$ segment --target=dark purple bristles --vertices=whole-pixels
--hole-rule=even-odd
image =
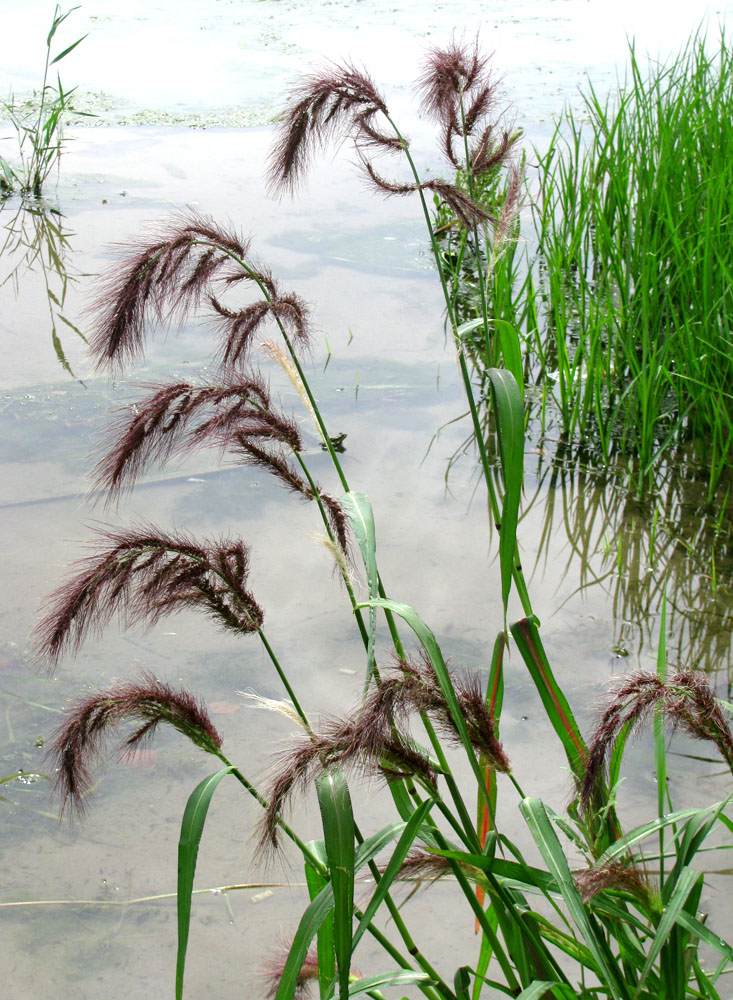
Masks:
[[[260,974],[264,981],[266,988],[265,997],[269,1000],[274,1000],[278,992],[288,956],[291,948],[286,946],[271,954],[260,970]],[[311,987],[319,982],[319,967],[317,949],[312,947],[307,953],[299,971],[294,989],[292,993],[293,1000],[303,1000],[311,995]]]
[[[238,363],[245,355],[255,333],[269,315],[281,322],[294,343],[302,348],[309,345],[308,309],[296,296],[282,293],[270,273],[249,258],[250,242],[194,212],[172,220],[149,240],[122,247],[122,260],[103,281],[92,311],[96,317],[90,344],[91,353],[99,367],[110,366],[117,369],[141,355],[148,326],[177,318],[181,321],[205,302],[210,304],[220,321],[223,339],[222,354],[226,363]],[[214,293],[217,284],[227,288],[243,282],[256,286],[265,298],[242,309],[232,310],[221,304]]]
[[[284,755],[267,795],[269,805],[261,824],[260,847],[264,850],[278,845],[278,818],[294,791],[304,788],[321,770],[331,766],[356,768],[367,774],[389,778],[413,774],[431,786],[436,780],[432,762],[414,742],[409,733],[409,718],[418,713],[427,713],[448,740],[459,743],[460,737],[429,661],[425,656],[415,660],[398,659],[394,672],[373,688],[358,711],[342,720],[326,721],[317,732],[304,737]],[[472,743],[490,762],[497,771],[509,772],[510,765],[502,746],[496,737],[494,719],[486,706],[478,678],[453,676],[453,685]]]
[[[491,76],[488,58],[480,53],[479,42],[477,38],[471,45],[454,41],[445,49],[433,49],[428,55],[424,72],[420,80],[423,111],[437,121],[441,127],[442,147],[448,161],[457,169],[465,168],[466,144],[468,144],[468,160],[473,174],[478,175],[489,171],[509,161],[512,147],[518,136],[498,128],[497,119],[501,120],[501,114],[497,114],[498,85]]]
[[[110,501],[132,486],[149,465],[162,465],[172,454],[189,452],[210,444],[225,450],[242,438],[282,443],[294,452],[303,451],[303,445],[298,427],[294,420],[273,409],[267,385],[259,373],[241,373],[235,369],[220,369],[217,373],[217,385],[195,385],[188,383],[175,383],[157,388],[148,396],[121,412],[127,417],[108,433],[106,453],[94,469],[92,490],[108,490]]]
[[[185,689],[176,690],[147,672],[139,682],[121,683],[106,691],[100,691],[79,700],[66,712],[63,720],[53,736],[48,749],[48,755],[57,771],[53,790],[61,801],[61,814],[68,807],[78,815],[83,813],[92,784],[91,766],[101,757],[111,733],[127,721],[137,724],[137,728],[123,738],[118,748],[120,753],[137,749],[151,739],[157,726],[163,723],[169,724],[191,740],[195,745],[209,753],[217,754],[221,746],[221,739],[203,704]]]
[[[455,39],[444,49],[434,48],[429,52],[425,61],[425,68],[419,82],[422,98],[421,104],[425,113],[442,121],[450,119],[462,94],[469,105],[477,102],[486,108],[490,89],[486,73],[489,59],[480,52],[479,42],[477,37],[472,46],[458,43]]]
[[[151,627],[162,615],[187,607],[200,608],[225,628],[244,634],[259,630],[264,617],[263,612],[246,588],[249,565],[249,550],[241,541],[225,541],[199,544],[186,536],[166,534],[147,524],[136,529],[100,532],[105,548],[79,563],[75,574],[48,598],[49,609],[34,631],[39,656],[55,665],[66,651],[76,652],[88,634],[101,631],[118,612],[128,624],[144,623]]]
[[[396,182],[388,181],[378,173],[371,162],[362,157],[361,163],[366,173],[377,189],[387,195],[407,195],[420,191],[429,191],[437,195],[447,204],[466,227],[494,220],[490,214],[456,185],[440,180],[432,180],[419,183]]]
[[[174,314],[184,316],[201,303],[215,279],[225,277],[240,280],[250,277],[241,265],[249,253],[249,242],[235,233],[229,232],[203,216],[191,213],[173,220],[151,239],[123,247],[123,262],[109,273],[93,306],[96,319],[90,344],[91,354],[100,367],[110,365],[119,368],[142,353],[148,323],[164,321]]]
[[[584,903],[588,902],[604,890],[609,890],[627,893],[644,902],[649,902],[651,897],[651,891],[646,878],[638,869],[630,865],[614,862],[602,867],[588,869],[574,875],[574,880]]]
[[[209,299],[214,311],[222,342],[220,354],[224,366],[234,366],[245,360],[257,333],[268,319],[273,319],[281,324],[291,343],[304,351],[310,347],[310,323],[308,306],[294,294],[283,295],[273,282],[271,296],[268,300],[257,301],[239,310],[233,310],[226,307],[212,294]]]
[[[694,738],[713,742],[733,772],[733,735],[706,677],[702,672],[683,670],[663,679],[652,673],[639,671],[625,678],[601,718],[588,743],[588,758],[586,772],[580,794],[582,806],[586,809],[590,809],[596,784],[606,775],[610,755],[618,737],[625,728],[635,731],[648,721],[655,707],[659,706],[667,722],[682,729]]]
[[[386,135],[374,123],[375,116],[388,114],[387,105],[369,75],[349,64],[331,66],[319,74],[309,77],[291,91],[289,103],[281,117],[275,145],[271,154],[268,172],[270,188],[276,192],[293,191],[306,173],[315,150],[337,136],[349,136],[355,143],[389,150],[402,149],[402,144],[396,136]]]

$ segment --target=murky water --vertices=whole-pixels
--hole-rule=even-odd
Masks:
[[[113,408],[133,397],[132,380],[199,373],[212,357],[211,335],[192,321],[180,335],[153,339],[146,363],[117,383],[89,372],[82,341],[58,314],[85,332],[92,278],[111,261],[109,247],[186,204],[252,232],[256,251],[287,285],[315,304],[319,336],[312,360],[314,385],[333,433],[346,432],[345,468],[355,488],[367,490],[376,511],[380,565],[390,595],[418,608],[456,664],[484,668],[500,622],[495,545],[488,541],[470,453],[454,466],[445,490],[445,469],[467,435],[460,387],[443,334],[440,297],[414,204],[375,199],[355,180],[347,150],[318,166],[302,198],[278,204],[265,197],[262,167],[272,135],[260,122],[268,121],[287,81],[325,54],[364,59],[404,117],[423,162],[440,171],[425,123],[415,119],[408,92],[422,48],[480,20],[522,127],[537,142],[588,70],[601,88],[611,83],[629,31],[651,51],[672,52],[707,11],[713,19],[732,8],[689,5],[676,19],[658,3],[615,8],[572,0],[462,5],[460,23],[453,4],[199,2],[86,6],[70,18],[69,35],[92,33],[64,67],[64,78],[101,117],[99,128],[72,128],[55,195],[54,233],[6,202],[0,225],[25,226],[23,241],[41,252],[28,273],[25,246],[0,257],[3,278],[16,264],[18,281],[0,288],[0,335],[2,339],[0,481],[4,552],[0,625],[0,775],[43,770],[41,741],[47,740],[67,699],[145,667],[209,700],[228,753],[255,781],[265,776],[273,748],[290,733],[287,721],[247,706],[237,690],[279,697],[278,684],[255,641],[234,641],[191,615],[169,618],[148,634],[110,629],[50,679],[30,663],[29,636],[40,602],[84,548],[96,522],[144,518],[204,536],[236,531],[253,544],[251,588],[267,611],[267,632],[309,712],[336,712],[360,697],[362,660],[346,601],[331,577],[328,553],[313,539],[313,514],[252,470],[221,467],[212,453],[149,476],[117,512],[91,506],[83,497],[90,453]],[[3,978],[7,1000],[56,995],[141,998],[171,991],[175,951],[176,841],[185,798],[211,766],[173,734],[162,734],[149,756],[107,768],[84,826],[57,825],[44,780],[1,785]],[[671,477],[647,503],[640,504],[583,469],[553,471],[540,445],[527,459],[526,501],[520,530],[532,595],[559,678],[586,726],[608,676],[623,668],[653,665],[662,588],[671,606],[671,661],[705,666],[725,694],[731,669],[733,554],[731,519],[703,506],[704,483]],[[259,995],[256,972],[267,948],[293,931],[302,901],[297,863],[282,877],[279,868],[264,872],[253,863],[250,832],[258,811],[237,789],[221,786],[202,843],[196,886],[251,885],[225,894],[204,891],[195,898],[187,995]],[[520,663],[512,663],[501,731],[519,774],[542,775],[537,792],[559,808],[567,797],[567,778],[559,754],[549,754],[541,709]],[[46,4],[32,2],[3,9],[2,67],[18,93],[34,87],[49,15]],[[419,905],[446,913],[445,925],[417,917],[426,945],[473,953],[465,925],[445,908],[450,889],[439,887]],[[717,793],[713,768],[679,757],[676,795],[700,803]],[[655,784],[643,743],[623,792],[625,807],[641,818]],[[312,467],[330,485],[329,468],[312,435]],[[361,814],[367,828],[382,818],[376,793]],[[271,376],[287,407],[298,405],[287,382]],[[51,327],[59,341],[76,382],[59,365]],[[313,809],[301,818],[308,837],[319,835]],[[514,801],[507,794],[503,822],[516,826]],[[208,128],[172,127],[175,120]]]

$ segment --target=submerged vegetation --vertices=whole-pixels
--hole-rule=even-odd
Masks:
[[[596,465],[618,467],[639,493],[673,453],[706,469],[710,499],[733,465],[733,129],[733,56],[723,34],[713,52],[698,34],[675,60],[643,70],[631,46],[630,79],[605,101],[589,86],[581,115],[566,110],[547,149],[527,173],[533,234],[520,233],[518,223],[500,259],[489,258],[458,230],[444,229],[444,256],[452,264],[456,300],[466,321],[483,314],[477,271],[487,269],[488,307],[497,341],[506,322],[520,330],[528,381],[536,388],[537,402],[532,411],[543,427]],[[489,178],[482,192],[486,204],[500,203],[508,184]],[[482,338],[474,339],[479,365],[494,364],[496,346],[486,352]],[[439,223],[450,223],[450,211],[440,210]]]
[[[269,996],[289,1000],[311,983],[322,999],[363,994],[381,999],[384,990],[418,990],[430,1000],[477,1000],[482,996],[691,1000],[723,996],[733,951],[701,916],[705,880],[698,854],[731,829],[726,800],[675,810],[665,729],[678,729],[704,742],[728,770],[733,763],[733,739],[722,704],[704,675],[684,666],[667,672],[665,613],[658,629],[658,671],[626,676],[587,740],[550,667],[518,556],[517,533],[523,481],[524,421],[518,332],[503,325],[501,353],[486,373],[500,465],[492,465],[461,322],[427,200],[434,195],[459,219],[459,235],[492,261],[499,259],[514,224],[519,188],[514,136],[496,115],[497,85],[478,46],[453,45],[430,52],[420,84],[423,112],[433,121],[451,170],[460,169],[466,185],[424,178],[374,81],[354,66],[336,64],[300,84],[283,116],[269,170],[274,189],[293,190],[325,142],[347,138],[372,186],[382,194],[417,198],[427,224],[478,449],[490,520],[498,526],[501,585],[494,604],[500,627],[482,673],[449,669],[434,635],[415,610],[390,597],[378,570],[374,513],[365,494],[352,488],[306,373],[304,358],[312,337],[310,309],[253,256],[250,241],[204,217],[187,213],[131,245],[100,292],[92,352],[99,365],[115,371],[143,354],[149,333],[160,320],[204,319],[216,338],[216,360],[202,381],[158,384],[118,419],[95,473],[95,488],[117,499],[150,467],[203,447],[217,447],[228,460],[266,472],[313,509],[333,555],[364,651],[363,702],[343,718],[320,722],[306,711],[308,692],[295,692],[251,583],[249,547],[237,537],[203,541],[145,523],[103,532],[95,550],[54,594],[37,632],[40,653],[54,664],[119,614],[127,623],[150,624],[182,607],[200,610],[229,632],[261,642],[288,698],[279,707],[303,729],[262,789],[227,754],[205,706],[190,692],[149,674],[82,696],[66,713],[50,745],[61,806],[80,813],[88,807],[94,767],[114,735],[124,751],[141,747],[166,723],[218,761],[217,769],[194,788],[183,816],[178,851],[178,941],[175,996],[182,998],[196,862],[209,804],[221,781],[233,778],[262,808],[258,844],[270,854],[288,840],[302,856],[310,898],[285,956],[275,959]],[[570,804],[561,816],[523,788],[537,776],[523,773],[499,738],[509,648],[528,669],[569,767]],[[465,953],[427,955],[394,895],[403,882],[451,880],[465,908]],[[648,821],[626,832],[615,803],[628,738],[645,721],[653,725],[658,797]],[[298,418],[282,411],[252,360],[253,346],[264,338],[270,355],[290,376],[303,404]],[[346,775],[380,777],[394,806],[394,820],[376,830],[368,802],[355,809]],[[319,801],[323,836],[311,841],[286,818],[295,794],[313,784]],[[310,422],[329,456],[331,481],[324,490],[315,480],[302,428]],[[506,169],[511,179],[500,212],[488,212],[474,197],[479,185]],[[356,974],[352,961],[366,933],[383,949],[386,969]],[[497,816],[497,802],[514,797],[524,823],[523,834],[510,837]],[[480,268],[481,334],[487,349],[494,334],[488,278]],[[507,621],[513,593],[524,610],[520,621]],[[365,579],[365,600],[357,599],[356,563]],[[382,655],[382,624],[393,650]]]

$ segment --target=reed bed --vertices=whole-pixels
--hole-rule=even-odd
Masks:
[[[580,114],[565,110],[547,149],[527,173],[533,233],[526,248],[516,241],[498,262],[456,253],[454,236],[448,253],[463,266],[456,271],[467,319],[480,314],[479,297],[470,293],[477,268],[487,269],[491,311],[496,324],[509,323],[521,330],[528,379],[540,393],[534,412],[544,426],[595,464],[606,467],[623,458],[626,478],[638,492],[646,489],[653,471],[676,447],[691,442],[694,461],[707,470],[710,499],[733,462],[733,132],[733,56],[723,33],[715,50],[697,33],[675,60],[643,69],[632,44],[628,80],[605,100],[589,85]],[[488,204],[504,197],[494,178],[484,193]],[[480,364],[494,364],[497,357],[476,342]]]

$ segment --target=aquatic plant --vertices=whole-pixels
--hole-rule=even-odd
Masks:
[[[89,802],[91,768],[114,734],[124,747],[139,747],[162,724],[170,725],[222,765],[194,788],[183,816],[179,843],[176,996],[182,998],[197,855],[212,795],[231,774],[262,807],[259,847],[271,853],[290,840],[303,859],[310,898],[285,956],[274,959],[269,995],[288,1000],[316,981],[321,999],[416,988],[430,1000],[474,1000],[497,992],[515,997],[714,998],[733,951],[698,915],[705,876],[691,864],[713,831],[730,828],[725,801],[703,808],[672,810],[666,768],[665,715],[730,757],[732,734],[707,679],[690,671],[666,678],[665,619],[660,625],[657,675],[629,679],[586,741],[549,664],[518,557],[517,533],[523,474],[524,422],[521,387],[512,369],[520,348],[516,331],[505,330],[503,367],[487,371],[500,463],[492,465],[466,352],[466,331],[458,319],[426,196],[435,195],[451,208],[474,241],[487,240],[497,254],[511,227],[519,186],[511,162],[513,135],[494,116],[496,85],[480,49],[455,43],[430,53],[420,85],[424,112],[433,119],[451,170],[459,163],[467,178],[466,190],[443,180],[422,180],[409,146],[372,79],[351,65],[332,66],[297,87],[283,117],[270,168],[274,188],[293,191],[315,152],[329,139],[350,139],[366,177],[381,194],[417,197],[426,220],[478,447],[490,516],[498,526],[501,585],[495,604],[504,618],[485,675],[449,670],[435,636],[414,609],[389,598],[378,570],[373,510],[365,494],[352,490],[307,375],[303,355],[310,342],[309,311],[252,256],[250,242],[202,216],[187,214],[130,246],[100,293],[92,350],[99,365],[115,369],[142,354],[149,331],[161,320],[182,322],[191,313],[207,321],[218,342],[218,357],[201,382],[149,386],[141,402],[117,421],[95,473],[95,487],[117,499],[149,466],[212,445],[236,463],[258,467],[317,510],[364,647],[365,675],[362,703],[342,718],[316,721],[307,716],[265,631],[265,614],[251,591],[248,548],[239,538],[201,541],[146,524],[108,531],[55,594],[37,632],[40,654],[53,664],[118,614],[127,622],[149,623],[183,606],[203,611],[223,628],[261,641],[290,701],[280,706],[304,731],[283,754],[267,787],[261,790],[227,756],[205,708],[195,696],[150,674],[85,695],[67,711],[51,743],[61,807],[81,811]],[[531,675],[572,774],[571,803],[562,817],[522,790],[522,777],[499,739],[507,653],[512,642]],[[451,878],[466,909],[466,948],[476,922],[478,957],[442,972],[451,957],[425,954],[393,895],[402,881]],[[614,803],[626,742],[633,725],[653,716],[659,793],[656,818],[624,834]],[[336,488],[328,493],[315,483],[297,419],[278,410],[262,374],[250,368],[253,342],[274,332],[280,341],[268,351],[288,372],[329,456]],[[355,817],[346,772],[381,777],[394,804],[395,820],[363,835]],[[307,842],[284,816],[294,794],[315,784],[324,838]],[[499,213],[489,213],[472,196],[474,176],[508,166],[514,179]],[[515,795],[539,864],[496,824],[499,793]],[[388,955],[388,971],[356,975],[352,959],[367,932]],[[412,179],[388,177],[376,154],[399,157]],[[385,664],[375,645],[382,614],[394,651]],[[351,572],[361,561],[369,599],[358,601]],[[526,616],[509,625],[507,603],[515,590]],[[486,282],[480,282],[485,341],[491,340]],[[369,899],[356,900],[356,881],[369,869]],[[698,950],[702,942],[721,958],[710,968]],[[639,846],[654,833],[658,839],[650,855]],[[405,625],[417,649],[405,649]]]
[[[604,101],[589,83],[581,112],[564,111],[546,151],[535,150],[536,179],[530,175],[527,194],[534,232],[525,247],[509,240],[499,262],[449,224],[455,213],[443,206],[437,219],[454,283],[454,297],[465,321],[485,316],[478,284],[485,269],[496,341],[507,322],[521,330],[527,375],[541,397],[532,414],[543,426],[597,465],[614,466],[620,458],[626,480],[642,493],[654,471],[682,446],[689,444],[693,459],[707,471],[710,499],[733,462],[733,367],[731,271],[733,267],[731,117],[733,113],[733,64],[729,44],[723,32],[712,52],[705,37],[698,33],[675,59],[643,69],[631,44],[629,79]],[[488,177],[478,193],[484,207],[501,203],[508,186]],[[474,352],[480,366],[494,365],[497,349],[474,335]]]
[[[49,82],[49,70],[73,51],[84,39],[86,35],[79,38],[52,58],[52,43],[57,31],[67,18],[77,7],[62,13],[60,6],[56,5],[52,22],[46,41],[46,53],[43,80],[37,99],[18,103],[13,94],[0,104],[0,113],[10,121],[16,133],[20,166],[14,166],[6,157],[0,156],[0,199],[7,197],[16,191],[25,196],[40,199],[45,182],[59,162],[64,144],[63,128],[64,117],[72,108],[71,99],[75,89],[65,91],[58,73],[56,85]]]

